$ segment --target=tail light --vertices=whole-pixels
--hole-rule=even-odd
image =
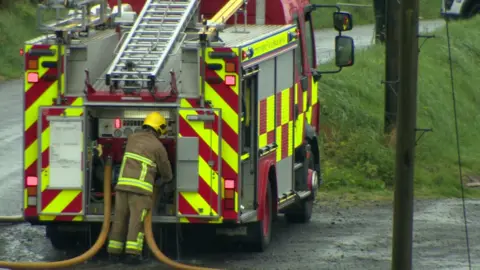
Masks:
[[[27,205],[30,206],[36,206],[37,202],[37,191],[38,181],[38,177],[34,176],[27,176],[26,180],[27,198]]]
[[[234,210],[235,208],[235,180],[231,179],[225,179],[224,186],[224,206],[225,210]]]
[[[28,72],[27,78],[27,82],[30,83],[37,83],[39,80],[39,76],[37,72],[30,72],[29,74]]]
[[[225,76],[225,84],[229,86],[235,86],[236,84],[236,79],[234,75],[229,75]]]

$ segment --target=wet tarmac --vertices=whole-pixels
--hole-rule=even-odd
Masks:
[[[273,229],[274,236],[270,248],[264,253],[250,253],[237,246],[229,246],[221,245],[192,247],[181,252],[181,260],[189,263],[227,269],[389,269],[391,252],[392,205],[379,205],[348,208],[342,208],[333,201],[325,205],[316,205],[311,223],[300,225],[287,224],[282,218],[276,223]],[[468,269],[460,200],[443,200],[416,202],[414,232],[414,269]],[[22,201],[21,173],[22,169],[22,81],[0,82],[0,137],[2,141],[0,150],[0,215],[17,215],[21,213]],[[0,224],[0,260],[17,261],[53,261],[65,259],[73,255],[55,251],[45,236],[45,228],[40,226],[33,227],[28,224],[20,224],[12,225]],[[480,269],[480,246],[476,243],[480,236],[480,216],[476,210],[480,202],[468,201],[470,239],[474,269]],[[317,58],[321,62],[331,59],[335,32],[327,30],[317,33]],[[373,39],[373,26],[359,26],[347,34],[354,38],[358,49],[367,47]],[[76,268],[78,269],[115,269],[124,265],[111,265],[103,254]],[[167,269],[154,261],[150,260],[136,269]],[[442,25],[441,21],[421,23],[421,29],[430,30]]]

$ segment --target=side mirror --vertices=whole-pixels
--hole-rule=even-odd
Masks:
[[[333,25],[335,30],[339,32],[346,31],[350,31],[353,27],[352,17],[351,13],[338,11],[333,13]]]
[[[354,39],[348,36],[336,36],[335,39],[335,60],[336,66],[341,68],[344,67],[348,67],[353,65],[354,63]]]

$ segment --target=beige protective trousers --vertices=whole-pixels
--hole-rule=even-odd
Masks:
[[[142,254],[144,242],[144,219],[148,211],[152,205],[152,200],[150,196],[137,194],[135,193],[117,190],[115,197],[115,209],[108,247],[108,252],[111,254],[122,254],[124,249],[126,253],[136,255]]]

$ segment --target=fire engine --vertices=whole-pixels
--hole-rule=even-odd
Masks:
[[[270,243],[272,222],[281,212],[289,222],[309,222],[313,205],[321,180],[319,145],[319,108],[318,83],[323,73],[334,73],[353,64],[354,49],[353,38],[341,34],[353,28],[351,15],[338,9],[332,12],[333,27],[339,32],[335,39],[336,71],[317,71],[313,22],[316,8],[337,8],[333,6],[309,4],[309,0],[108,0],[50,0],[39,5],[39,17],[48,9],[57,9],[58,18],[51,24],[38,21],[45,34],[26,42],[22,52],[25,58],[24,103],[24,219],[34,225],[45,225],[47,236],[56,249],[65,249],[95,238],[104,216],[103,205],[104,198],[102,173],[105,160],[111,158],[114,163],[114,185],[118,174],[127,137],[141,128],[143,119],[150,111],[159,111],[168,121],[168,134],[160,138],[167,149],[175,176],[176,189],[173,201],[161,201],[155,205],[152,220],[154,226],[202,226],[215,229],[216,233],[239,236],[258,250],[263,251]]]

